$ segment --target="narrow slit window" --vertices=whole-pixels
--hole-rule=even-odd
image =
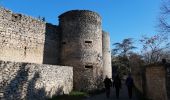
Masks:
[[[62,44],[66,44],[66,42],[62,42]]]
[[[24,47],[24,55],[26,56],[27,47]]]
[[[85,68],[92,69],[94,67],[91,65],[85,65]]]
[[[85,43],[91,43],[93,42],[89,40],[87,41],[86,39]]]

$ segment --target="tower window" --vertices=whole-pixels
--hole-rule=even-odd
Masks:
[[[88,40],[86,40],[85,43],[92,43],[92,41]]]
[[[85,68],[92,69],[94,67],[91,65],[85,65]]]
[[[62,42],[62,44],[66,44],[66,42]]]
[[[26,56],[27,47],[24,47],[24,55]]]

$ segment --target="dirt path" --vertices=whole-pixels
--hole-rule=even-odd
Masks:
[[[112,87],[111,91],[111,95],[109,99],[106,98],[105,93],[104,93],[97,95],[96,95],[92,97],[90,97],[84,100],[117,100],[116,97],[115,92],[115,88],[113,89]],[[135,94],[134,92],[133,95],[132,99],[130,99],[128,98],[128,94],[126,86],[123,86],[121,90],[120,91],[120,96],[119,100],[138,100]]]

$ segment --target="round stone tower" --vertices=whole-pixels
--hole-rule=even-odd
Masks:
[[[61,58],[60,60],[62,65],[71,66],[73,66],[73,71],[74,77],[73,75],[74,83],[74,89],[78,90],[87,91],[95,89],[99,87],[102,77],[102,34],[101,21],[101,17],[96,13],[91,11],[85,10],[73,10],[65,13],[59,16],[59,25],[62,31],[61,40]]]
[[[103,75],[105,78],[106,74],[109,78],[112,78],[112,71],[111,62],[111,58],[110,43],[110,38],[109,33],[102,31],[102,44],[103,50],[102,48],[103,56]]]

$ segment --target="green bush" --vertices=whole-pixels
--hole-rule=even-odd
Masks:
[[[83,92],[76,91],[72,91],[69,95],[62,95],[56,96],[48,100],[81,100],[87,97],[89,95],[87,93]]]

